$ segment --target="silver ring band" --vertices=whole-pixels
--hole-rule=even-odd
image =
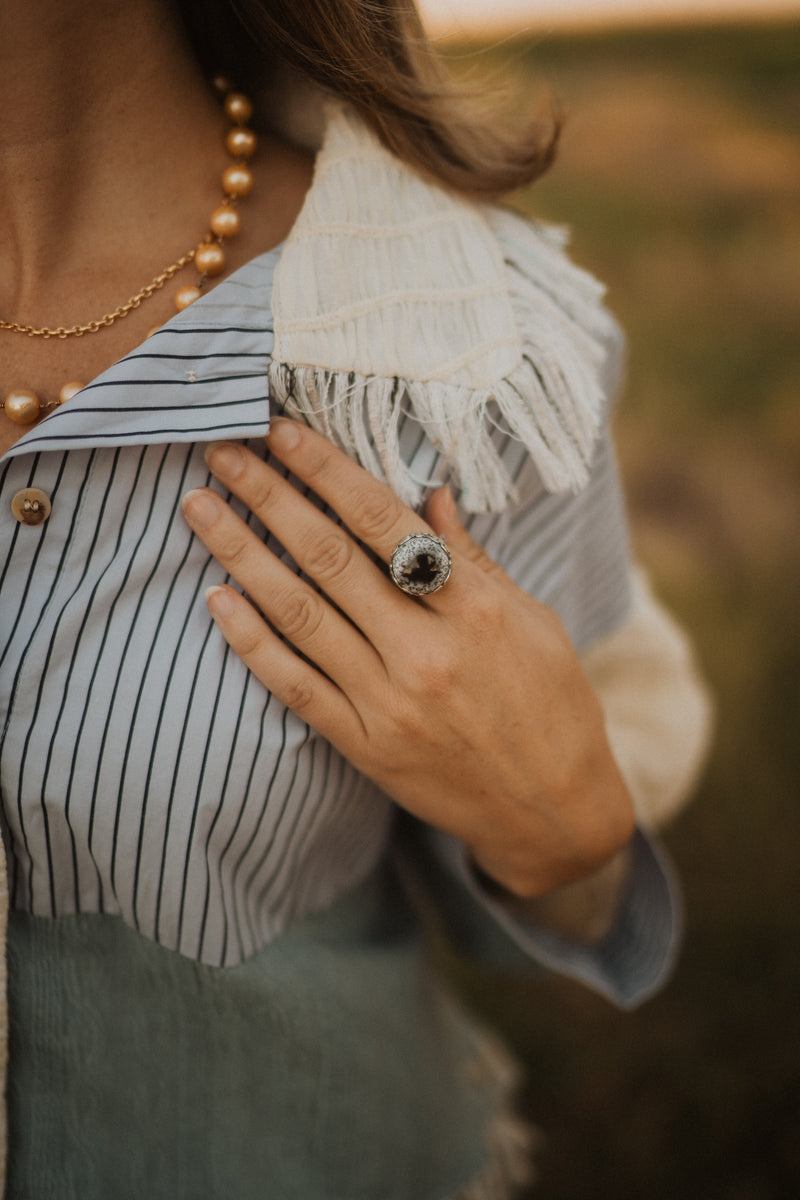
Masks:
[[[413,596],[429,595],[439,590],[449,579],[451,571],[451,557],[445,541],[431,534],[421,532],[409,536],[399,543],[391,555],[390,572],[392,580],[401,591]]]

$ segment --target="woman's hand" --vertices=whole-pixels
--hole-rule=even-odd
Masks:
[[[342,517],[346,530],[327,518],[279,473],[238,444],[211,445],[206,456],[213,475],[247,504],[324,593],[322,597],[280,561],[212,490],[197,489],[183,501],[187,521],[252,602],[227,585],[208,590],[209,611],[232,648],[270,691],[328,739],[349,761],[409,812],[466,842],[480,868],[516,896],[534,897],[596,870],[628,841],[633,827],[632,805],[605,740],[603,715],[564,631],[552,612],[526,595],[464,532],[449,491],[436,491],[426,507],[427,524],[389,490],[319,435],[295,422],[278,420],[267,437],[271,453]],[[426,530],[446,538],[453,560],[451,578],[442,589],[420,600],[404,595],[358,545],[357,538],[387,563],[396,545],[409,534]]]

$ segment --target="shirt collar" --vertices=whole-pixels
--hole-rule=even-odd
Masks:
[[[64,406],[59,407],[16,442],[7,452],[7,457],[33,452],[131,444],[208,441],[224,438],[247,438],[267,434],[269,416],[267,372],[273,345],[271,302],[273,273],[280,254],[280,246],[251,260],[150,336],[145,342],[94,380]]]

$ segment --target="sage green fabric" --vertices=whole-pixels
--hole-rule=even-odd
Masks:
[[[326,912],[306,920],[258,955],[231,969],[204,966],[148,941],[115,917],[98,915],[44,919],[13,912],[10,929],[10,1172],[7,1200],[402,1200],[442,1200],[482,1170],[486,1122],[498,1103],[497,1084],[475,1069],[479,1036],[430,977],[415,920],[392,879],[375,877]]]

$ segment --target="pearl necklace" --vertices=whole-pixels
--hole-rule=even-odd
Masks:
[[[227,79],[220,77],[214,80],[214,86],[222,97],[223,109],[232,125],[225,139],[226,150],[234,161],[222,173],[223,201],[211,215],[208,232],[200,243],[171,264],[126,302],[110,312],[83,325],[43,327],[0,319],[0,330],[44,339],[80,337],[109,327],[135,310],[192,261],[199,272],[197,284],[178,287],[174,297],[175,308],[181,312],[198,298],[207,279],[220,275],[227,268],[223,241],[238,234],[241,224],[238,201],[252,192],[253,176],[248,163],[256,148],[256,135],[246,124],[252,114],[252,105],[247,96],[233,90]],[[32,424],[48,412],[69,400],[86,385],[73,381],[62,386],[57,398],[43,400],[29,388],[13,388],[0,403],[0,407],[14,423],[22,425]]]

